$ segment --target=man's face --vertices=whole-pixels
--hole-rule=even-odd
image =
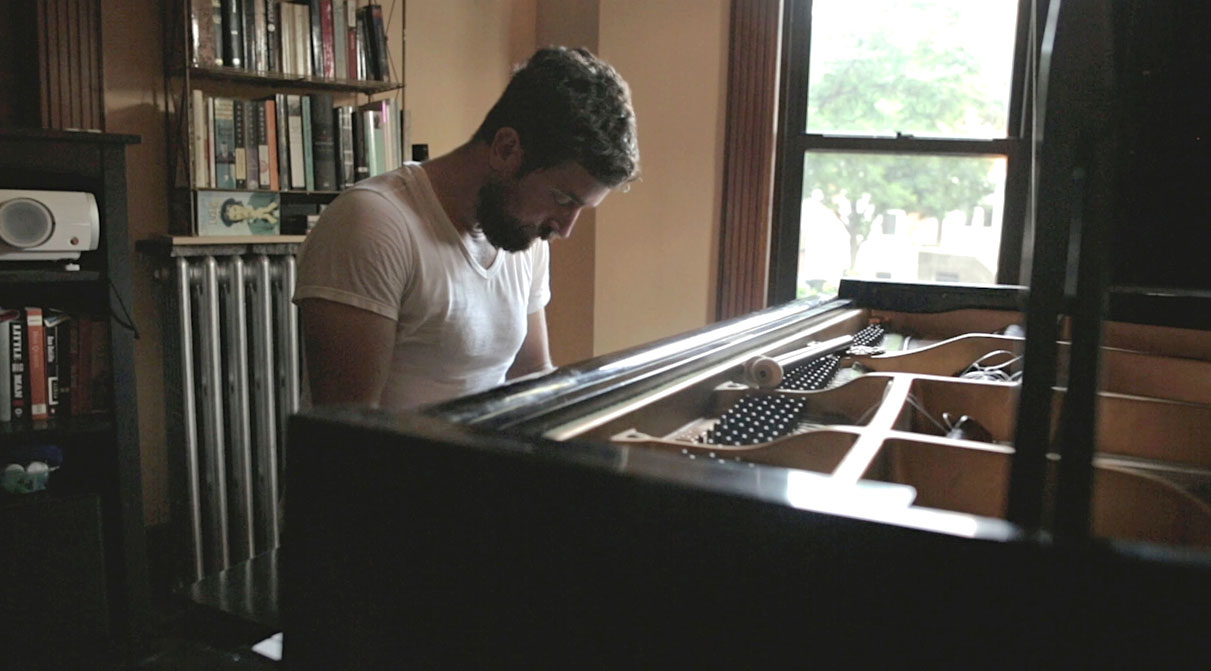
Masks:
[[[568,237],[581,210],[597,206],[609,192],[609,188],[599,182],[577,163],[569,162],[555,167],[533,171],[519,178],[515,176],[489,181],[479,191],[476,212],[478,223],[488,241],[497,248],[515,252],[527,249],[536,238],[548,239],[553,235]]]

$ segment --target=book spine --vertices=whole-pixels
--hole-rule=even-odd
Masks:
[[[242,23],[242,33],[244,48],[244,69],[251,71],[259,70],[261,65],[257,62],[256,45],[257,38],[255,24],[255,2],[251,0],[239,0]]]
[[[214,98],[214,107],[216,187],[228,189],[236,188],[236,172],[234,108],[233,99],[227,98]]]
[[[11,355],[9,344],[12,316],[0,314],[0,423],[12,422],[12,398]]]
[[[67,319],[59,323],[57,328],[58,355],[59,362],[57,386],[58,390],[58,417],[65,417],[71,416],[74,410],[72,393],[74,381],[73,377],[75,353],[73,348],[75,344],[76,319]]]
[[[376,174],[381,174],[387,171],[387,121],[380,110],[373,113],[374,121],[374,140],[375,146],[374,159],[377,170]]]
[[[281,0],[275,3],[278,13],[278,36],[281,54],[279,68],[283,74],[297,74],[297,57],[295,53],[296,46],[295,35],[295,16],[292,5]]]
[[[62,403],[61,386],[62,376],[61,371],[64,367],[62,361],[64,352],[63,348],[64,342],[62,337],[66,332],[67,321],[62,313],[48,312],[44,317],[46,376],[47,410],[48,417],[52,418],[64,416]]]
[[[277,126],[277,107],[275,98],[267,98],[262,101],[262,118],[265,124],[266,152],[266,174],[268,189],[276,191],[280,189],[279,148],[279,138]]]
[[[11,415],[12,421],[23,421],[29,418],[28,397],[26,384],[27,372],[26,340],[25,333],[26,329],[23,318],[19,315],[10,322],[9,338],[7,344],[10,355],[9,373],[11,394]]]
[[[302,149],[304,160],[304,171],[305,187],[307,191],[313,191],[315,187],[315,178],[312,119],[311,115],[312,99],[311,95],[301,95],[301,117],[303,133],[303,145]]]
[[[279,28],[279,10],[277,0],[256,0],[263,3],[265,15],[266,49],[266,70],[273,73],[281,73],[281,44]]]
[[[205,94],[200,89],[194,89],[191,93],[191,104],[190,108],[191,120],[193,153],[192,157],[193,165],[193,178],[194,186],[200,188],[210,187],[210,177],[211,171],[208,147],[208,128],[209,122]]]
[[[278,189],[287,190],[291,189],[290,158],[290,143],[288,117],[288,108],[285,94],[275,94],[274,98],[276,118],[278,173]]]
[[[311,121],[315,190],[332,191],[337,190],[337,174],[333,98],[331,94],[321,93],[311,95]]]
[[[215,113],[215,98],[207,96],[205,100],[206,108],[206,153],[209,173],[208,178],[208,186],[213,187],[217,186],[216,167]]]
[[[359,110],[353,110],[351,113],[353,124],[354,182],[370,177],[369,166],[366,149],[367,145],[366,123],[364,114]]]
[[[243,38],[243,21],[239,0],[221,0],[222,31],[223,37],[224,65],[237,68],[244,67]]]
[[[366,155],[370,178],[382,173],[384,164],[382,141],[382,124],[381,114],[375,110],[363,110],[363,116],[365,123]]]
[[[253,58],[255,69],[259,72],[266,72],[270,70],[269,59],[269,37],[265,0],[243,0],[252,5],[253,43]]]
[[[325,78],[332,79],[336,77],[335,64],[335,38],[334,33],[335,27],[332,0],[319,0],[320,8],[321,34],[322,45],[321,54],[322,74]]]
[[[236,189],[241,189],[247,188],[247,162],[246,111],[244,101],[233,98],[232,102],[233,145],[233,175]]]
[[[215,40],[216,35],[213,11],[214,0],[192,0],[191,5],[190,28],[192,46],[191,63],[196,66],[209,67],[222,63],[216,59]]]
[[[348,26],[347,21],[346,0],[332,0],[333,34],[334,76],[341,79],[348,79],[347,48]]]
[[[296,74],[307,76],[313,75],[311,43],[311,20],[309,6],[301,4],[290,4],[295,15],[296,65]]]
[[[306,180],[304,158],[304,144],[302,103],[301,96],[297,94],[287,94],[288,116],[290,179],[291,189],[306,189]]]
[[[385,81],[389,79],[389,55],[381,5],[374,4],[368,5],[370,20],[370,35],[372,42],[371,52],[374,56],[375,61],[374,68],[376,75],[375,79]]]
[[[258,188],[265,189],[270,189],[270,179],[268,123],[266,116],[265,102],[261,100],[252,100],[251,105],[257,151],[257,176]]]
[[[210,9],[212,42],[214,49],[214,59],[209,65],[221,66],[226,65],[225,35],[224,32],[222,0],[210,0],[211,10]]]
[[[323,36],[322,27],[323,23],[322,16],[322,5],[321,0],[309,0],[309,37],[311,68],[311,73],[317,76],[324,76]]]
[[[241,100],[240,103],[244,110],[244,119],[246,154],[246,189],[260,189],[260,152],[259,147],[260,139],[257,133],[256,106],[255,102],[251,100]]]
[[[381,172],[387,172],[394,168],[395,152],[393,148],[395,141],[391,117],[389,100],[382,100],[375,103],[375,108],[380,118],[382,158],[381,167]]]
[[[353,123],[354,109],[351,105],[339,106],[336,111],[337,116],[338,134],[337,140],[340,162],[340,168],[338,178],[338,188],[343,189],[352,185],[356,180],[354,137]]]
[[[368,34],[368,16],[364,7],[357,9],[356,19],[357,63],[357,79],[362,80],[368,80],[373,79],[370,71],[369,42],[367,38]]]
[[[347,0],[345,4],[346,12],[346,61],[347,72],[345,76],[353,81],[359,79],[359,58],[358,27],[356,11],[357,9],[356,0]]]
[[[25,311],[26,338],[28,361],[29,418],[34,421],[47,420],[48,414],[45,339],[45,327],[43,323],[43,313],[40,308],[28,307]]]

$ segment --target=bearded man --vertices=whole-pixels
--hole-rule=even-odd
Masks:
[[[549,237],[568,237],[581,210],[597,206],[610,191],[637,178],[639,153],[629,87],[612,67],[585,50],[553,47],[540,50],[514,72],[509,84],[468,143],[425,163],[408,163],[395,170],[357,183],[337,197],[325,210],[300,250],[294,300],[300,310],[310,404],[352,403],[395,409],[416,407],[487,389],[510,379],[551,370],[545,310],[549,297]]]

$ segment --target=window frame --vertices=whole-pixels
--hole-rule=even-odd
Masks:
[[[789,302],[797,297],[798,250],[803,191],[804,155],[809,151],[833,151],[965,156],[990,155],[1005,156],[1007,163],[1001,237],[996,281],[1000,284],[1018,284],[1021,276],[1022,252],[1028,207],[1031,155],[1030,87],[1027,73],[1034,63],[1030,19],[1034,0],[1019,0],[1006,137],[989,140],[819,134],[807,132],[812,0],[784,0],[774,188],[774,211],[771,223],[768,283],[768,305]]]

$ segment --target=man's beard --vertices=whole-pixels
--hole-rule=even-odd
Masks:
[[[553,231],[547,228],[525,223],[507,212],[505,206],[510,189],[502,182],[488,182],[481,187],[478,193],[476,209],[476,215],[479,226],[489,243],[501,250],[516,252],[527,250],[536,237],[548,238]]]

